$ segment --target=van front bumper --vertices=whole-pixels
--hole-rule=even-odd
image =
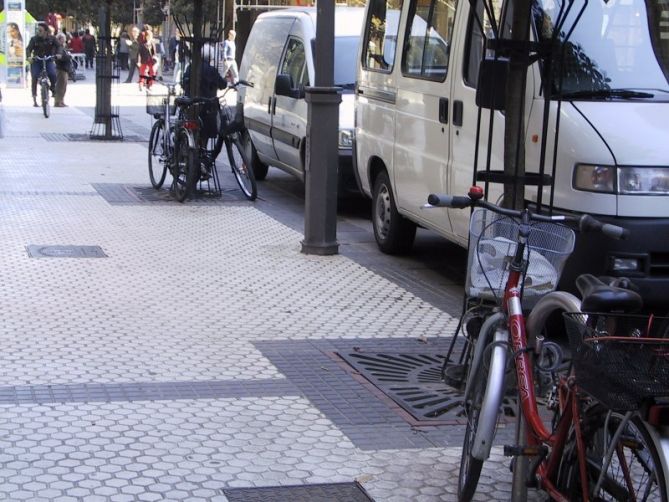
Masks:
[[[351,149],[339,149],[338,166],[338,197],[355,196],[359,196],[360,192],[353,168],[352,151]]]
[[[669,313],[669,301],[666,297],[669,293],[669,218],[621,218],[596,215],[597,219],[603,222],[621,226],[629,230],[630,234],[627,240],[619,241],[608,238],[600,233],[582,233],[577,235],[575,250],[567,262],[560,285],[565,289],[575,291],[574,281],[580,273],[630,278],[638,288],[646,307],[664,309],[656,313]]]

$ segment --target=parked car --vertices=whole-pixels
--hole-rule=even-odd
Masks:
[[[314,47],[316,32],[316,8],[282,9],[261,14],[254,23],[244,51],[240,68],[240,78],[255,83],[253,88],[247,87],[240,90],[239,99],[243,104],[245,121],[249,133],[247,137],[247,152],[252,162],[257,179],[264,179],[269,165],[278,167],[304,181],[308,106],[305,100],[305,87],[314,83]],[[354,55],[357,51],[364,12],[364,8],[336,7],[335,12],[334,85],[343,88],[339,117],[339,194],[357,190],[351,159],[353,125],[353,96],[356,67]]]
[[[583,235],[562,277],[568,283],[580,272],[632,277],[649,303],[662,303],[669,288],[669,92],[667,61],[659,33],[668,33],[662,15],[641,0],[630,0],[630,4],[589,2],[569,41],[562,41],[565,56],[564,79],[560,88],[557,80],[550,83],[554,93],[549,103],[547,166],[551,170],[555,132],[559,128],[553,195],[547,187],[542,193],[544,203],[552,198],[557,211],[596,214],[599,219],[631,229],[631,239],[613,242],[600,234]],[[424,226],[461,245],[467,246],[469,212],[456,209],[420,210],[430,192],[465,195],[473,181],[477,137],[479,72],[485,49],[479,23],[475,21],[470,2],[437,0],[393,2],[386,0],[369,0],[358,57],[355,145],[356,173],[362,191],[372,199],[374,233],[380,249],[389,253],[407,252],[412,246],[417,225]],[[525,114],[525,165],[528,172],[538,172],[545,98],[538,61],[528,67]],[[492,170],[503,171],[505,117],[502,110],[485,110],[481,113],[479,170],[484,170],[488,152]],[[552,34],[560,3],[539,0],[532,12],[534,42]],[[530,203],[537,201],[539,189],[527,185],[524,198]],[[492,183],[489,197],[493,201],[503,188]],[[580,9],[574,9],[564,26],[571,25]],[[502,26],[501,37],[510,38],[508,26]],[[489,130],[494,132],[489,153],[487,148]],[[494,4],[504,12],[507,1]],[[558,108],[557,93],[562,91],[562,105]],[[496,19],[511,19],[497,11]],[[495,79],[492,91],[504,83]],[[479,16],[486,16],[479,0]]]

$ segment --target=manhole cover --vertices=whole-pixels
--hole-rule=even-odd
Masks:
[[[107,257],[101,247],[97,246],[58,245],[28,245],[26,248],[30,257],[37,258],[98,258]]]
[[[418,421],[427,424],[455,420],[460,421],[464,418],[462,407],[463,393],[449,386],[442,381],[441,372],[444,356],[434,354],[354,352],[356,353],[338,353],[339,356],[369,382],[380,390]],[[512,399],[504,398],[503,409],[505,416],[514,416],[515,403]]]
[[[366,492],[358,482],[339,483],[285,486],[250,488],[226,488],[222,490],[229,502],[312,502],[317,501],[340,502],[373,502],[373,500]]]

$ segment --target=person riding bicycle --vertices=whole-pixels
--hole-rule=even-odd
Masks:
[[[27,57],[40,57],[55,56],[58,52],[59,44],[55,37],[49,34],[47,23],[39,22],[37,29],[37,34],[31,38],[26,50]],[[31,87],[34,107],[38,107],[37,98],[37,85],[42,69],[42,62],[33,59],[31,63]],[[48,77],[50,81],[50,89],[53,95],[55,92],[55,86],[57,77],[55,63],[53,59],[46,62],[46,69]]]
[[[223,89],[227,87],[227,82],[211,64],[213,53],[211,46],[205,45],[202,50],[202,61],[199,93],[200,97],[211,98],[216,97],[218,89]],[[210,105],[200,107],[200,118],[202,122],[203,130],[202,139],[206,140],[208,138],[215,137],[218,132],[218,119],[219,107],[217,102]],[[186,96],[190,96],[190,85],[191,65],[189,65],[184,72],[183,81],[184,92]]]

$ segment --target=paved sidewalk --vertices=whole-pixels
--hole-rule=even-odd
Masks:
[[[88,80],[70,84],[66,98],[69,108],[54,109],[48,121],[31,103],[29,91],[4,90],[9,132],[0,142],[0,273],[2,277],[0,326],[0,500],[282,500],[278,489],[257,495],[232,489],[299,485],[314,491],[303,493],[304,500],[334,500],[327,489],[344,500],[355,500],[356,486],[306,487],[312,484],[357,482],[374,501],[455,500],[463,426],[456,420],[437,427],[409,421],[388,400],[360,381],[360,371],[347,369],[337,353],[352,359],[357,354],[434,354],[446,352],[457,319],[346,256],[318,257],[300,254],[302,235],[243,199],[227,170],[223,169],[224,193],[220,200],[201,199],[181,204],[150,196],[146,172],[146,143],[138,141],[151,125],[136,85],[120,86],[125,135],[136,141],[112,142],[72,141],[91,130],[94,91],[91,71]],[[492,461],[485,465],[477,501],[509,499],[508,462],[496,446]],[[55,257],[64,245],[99,246],[106,257]],[[26,247],[43,252],[52,257],[30,257]],[[295,488],[284,500],[297,500]]]

